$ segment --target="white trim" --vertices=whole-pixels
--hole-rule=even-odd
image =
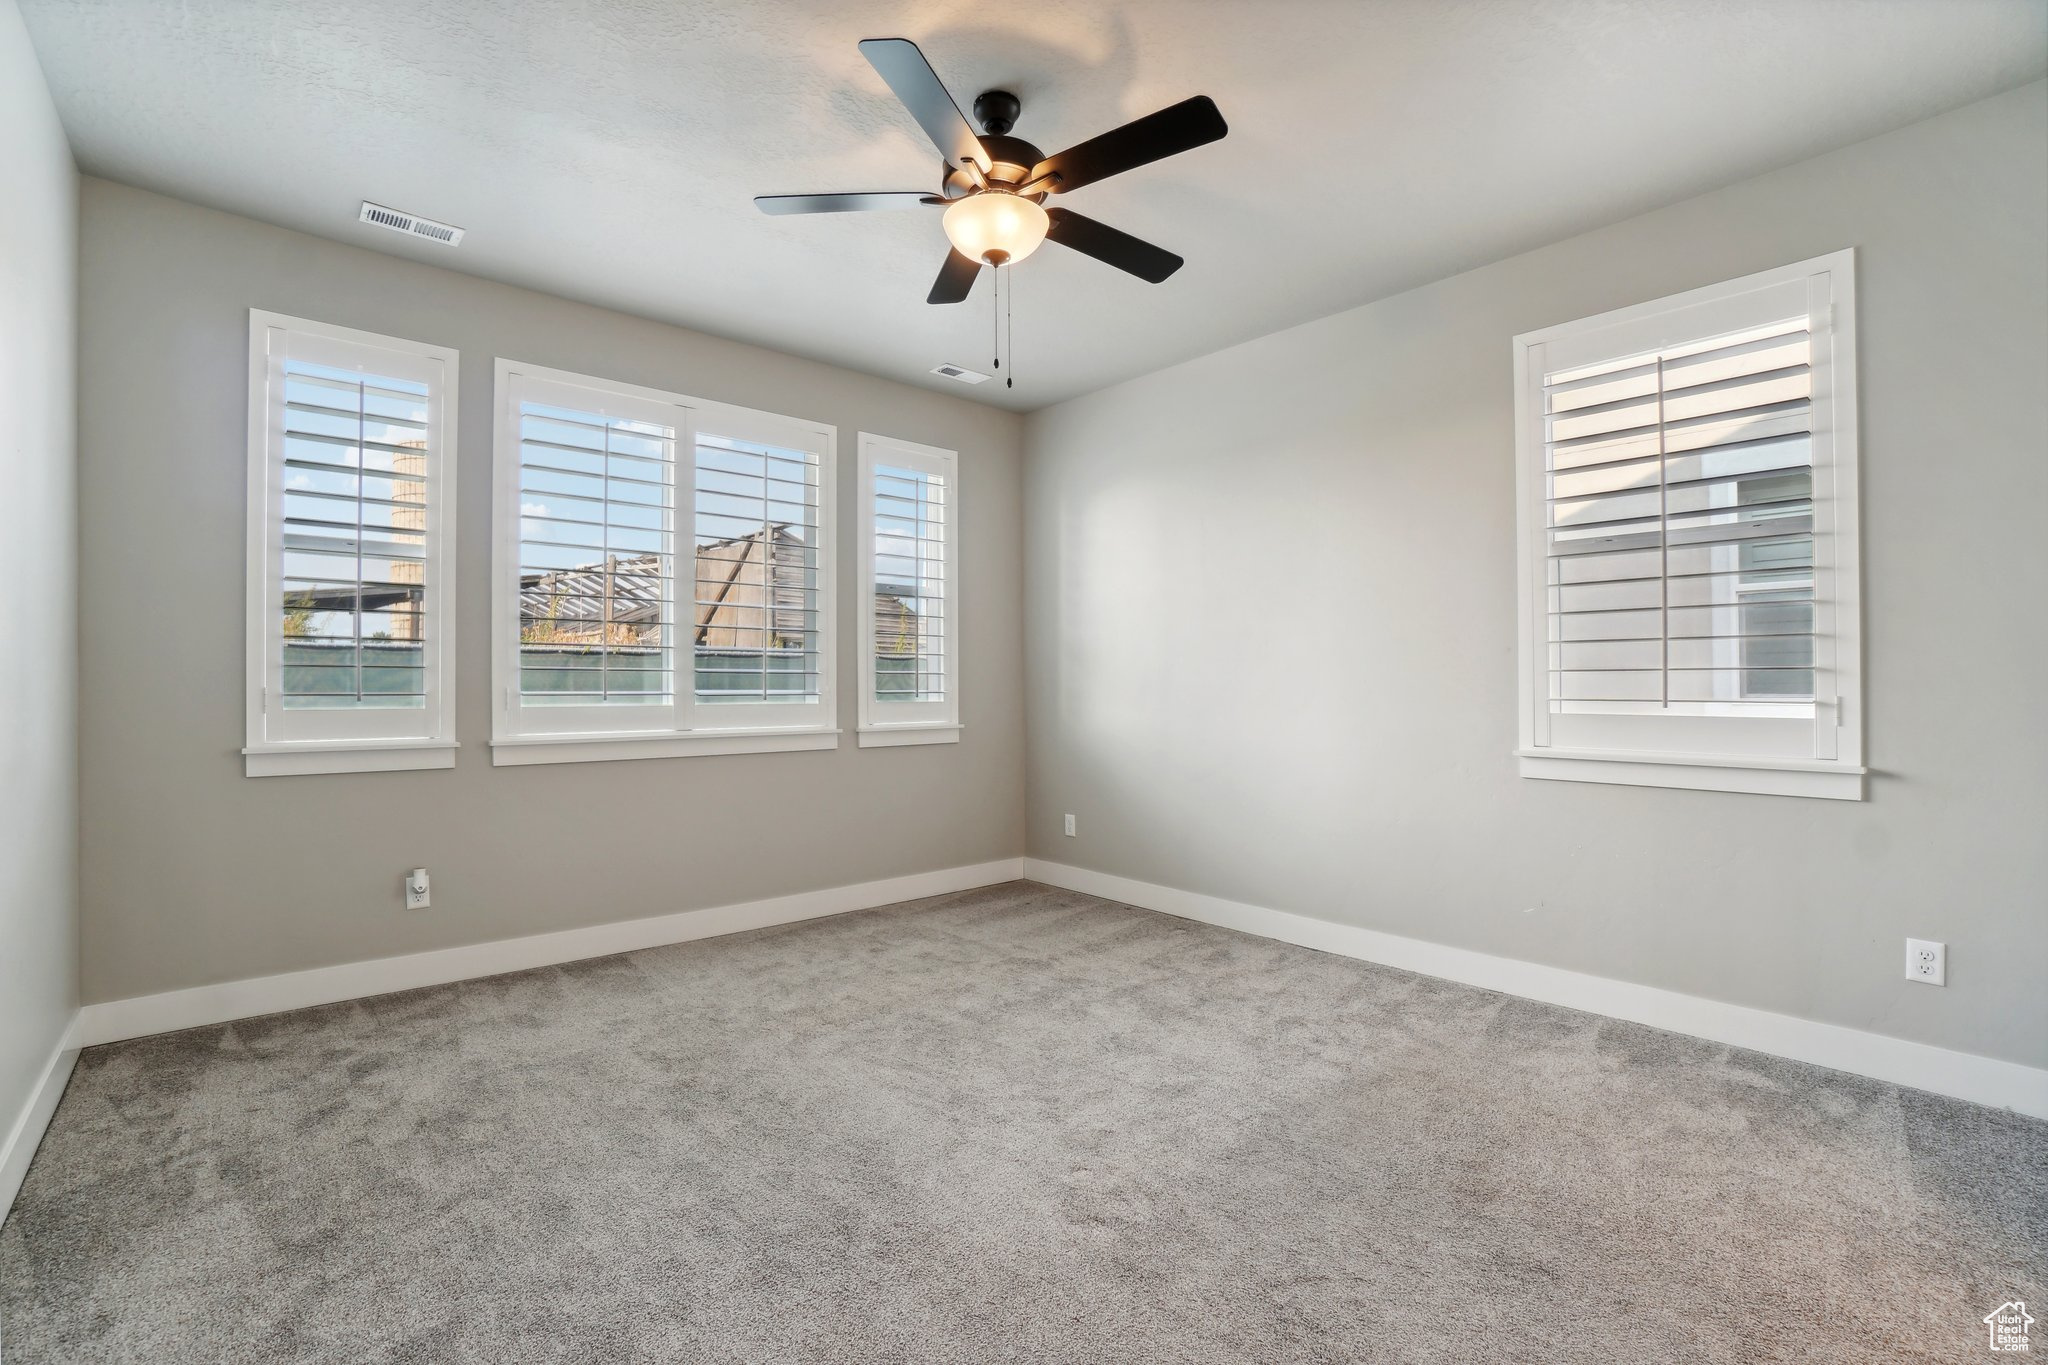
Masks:
[[[964,726],[956,725],[922,725],[864,726],[858,731],[857,744],[862,748],[907,746],[958,743]]]
[[[608,761],[713,755],[723,755],[832,750],[838,747],[841,730],[804,728],[787,730],[757,729],[725,731],[707,730],[672,734],[596,733],[576,735],[526,735],[505,737],[491,741],[493,766],[519,766],[592,761]]]
[[[80,1050],[80,1016],[74,1014],[60,1035],[50,1057],[24,1101],[23,1105],[0,1145],[0,1224],[5,1222],[38,1147],[68,1083]]]
[[[494,766],[836,749],[836,474],[837,427],[830,425],[502,358],[495,360],[491,604]],[[692,555],[698,436],[710,435],[803,451],[818,458],[817,702],[707,703],[695,697],[695,646],[680,641],[688,630],[674,628],[692,609],[680,600],[672,604],[670,700],[642,706],[519,706],[521,454],[518,404],[529,391],[551,404],[672,427],[675,452],[669,470],[669,527],[677,563]]]
[[[1853,800],[1864,799],[1858,541],[1855,254],[1852,248],[1727,282],[1519,335],[1513,341],[1516,426],[1519,771],[1523,777]],[[1816,694],[1811,716],[1672,716],[1655,712],[1552,714],[1548,616],[1547,476],[1542,412],[1545,375],[1619,358],[1644,355],[1794,315],[1803,308],[1810,338]]]
[[[457,350],[251,308],[250,333],[245,524],[245,776],[448,767],[454,762],[400,757],[399,752],[452,744],[456,732],[457,652],[451,639],[457,618],[456,588],[459,356]],[[428,386],[426,468],[423,705],[418,709],[286,710],[276,678],[282,663],[276,588],[282,565],[282,446],[283,378],[287,349],[307,349],[318,362],[416,380]],[[352,755],[323,763],[312,756],[321,748]],[[388,750],[382,757],[368,757],[367,750]],[[269,755],[293,754],[288,762]]]
[[[1039,882],[1301,946],[1813,1064],[2041,1118],[2048,1118],[2048,1070],[1836,1025],[1309,917],[1028,857],[1024,861],[1024,876]]]
[[[860,747],[874,747],[957,742],[960,723],[961,613],[965,607],[960,590],[961,483],[957,451],[860,431],[857,440],[856,480],[857,716]],[[944,518],[941,524],[942,577],[941,658],[943,662],[943,698],[938,701],[879,701],[875,687],[875,513],[873,483],[878,462],[924,474],[940,482]],[[913,731],[924,731],[927,737],[913,737]]]
[[[376,741],[322,741],[303,744],[278,744],[243,748],[246,777],[442,769],[454,767],[459,743],[448,741],[392,742]]]
[[[1000,884],[1021,877],[1021,859],[1010,859],[787,895],[757,901],[223,983],[85,1006],[81,1009],[77,1044],[90,1046],[239,1019],[701,939]]]
[[[1519,776],[1527,778],[1859,801],[1863,799],[1865,769],[1819,760],[1750,760],[1724,755],[1561,749],[1518,749]]]

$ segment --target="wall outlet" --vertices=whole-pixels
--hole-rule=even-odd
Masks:
[[[411,871],[405,879],[404,892],[404,900],[406,909],[425,909],[430,905],[429,894],[430,889],[427,869],[419,868]]]
[[[1908,939],[1906,943],[1906,977],[1910,980],[1938,986],[1945,985],[1945,944],[1940,942]]]
[[[1064,824],[1064,835],[1073,838],[1076,834],[1076,816],[1070,812],[1063,816]]]

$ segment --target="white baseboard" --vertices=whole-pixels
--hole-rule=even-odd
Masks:
[[[2048,1119],[2048,1070],[1652,987],[1326,921],[1038,859],[1005,860],[739,904],[214,985],[84,1006],[0,1152],[0,1194],[11,1199],[67,1079],[78,1048],[243,1018],[721,935],[992,885],[1024,876],[1047,884],[1303,946],[1822,1066]]]
[[[1004,860],[693,911],[237,981],[83,1006],[75,1044],[89,1046],[285,1011],[745,931],[997,884],[1021,877],[1021,859]]]
[[[1023,872],[1031,880],[1293,944],[1813,1064],[2041,1118],[2048,1118],[2048,1070],[1657,988],[1326,921],[1028,857]]]
[[[78,1056],[79,1021],[75,1014],[56,1044],[49,1059],[0,1145],[0,1222],[4,1222],[40,1142],[68,1082]]]

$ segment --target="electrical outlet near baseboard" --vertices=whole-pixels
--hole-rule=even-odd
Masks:
[[[426,868],[416,868],[405,878],[404,893],[405,908],[410,909],[421,909],[428,908],[430,904],[430,884]]]
[[[1945,986],[1945,943],[1933,941],[1908,939],[1906,943],[1906,977],[1910,980],[1938,986]]]
[[[1076,836],[1076,816],[1070,812],[1063,816],[1064,823],[1063,828],[1065,836],[1070,837]]]

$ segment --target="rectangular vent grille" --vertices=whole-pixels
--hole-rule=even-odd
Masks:
[[[991,376],[955,365],[943,364],[933,368],[932,373],[966,384],[978,384],[986,381]]]
[[[370,202],[363,201],[359,221],[450,246],[459,245],[464,235],[464,229],[403,212]]]

